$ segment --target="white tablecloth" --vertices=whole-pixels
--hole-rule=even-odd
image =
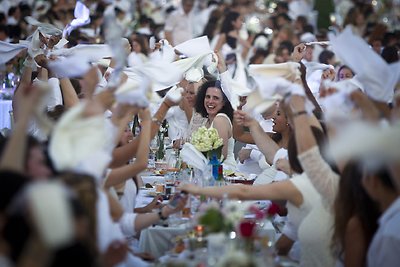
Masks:
[[[186,228],[184,223],[182,225],[174,227],[154,226],[141,231],[139,243],[139,249],[144,252],[148,252],[157,258],[158,258],[166,254],[169,250],[173,248],[175,243],[175,237],[181,235],[185,235],[188,230]]]
[[[0,100],[0,129],[7,128],[11,129],[11,121],[10,112],[12,109],[12,101],[10,100]]]

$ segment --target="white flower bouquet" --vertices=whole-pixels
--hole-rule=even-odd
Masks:
[[[221,157],[223,144],[223,139],[219,137],[218,131],[214,128],[213,127],[207,128],[205,126],[201,126],[197,131],[193,132],[191,140],[192,145],[199,151],[203,153],[206,157],[210,159],[215,152],[218,159],[222,158]]]

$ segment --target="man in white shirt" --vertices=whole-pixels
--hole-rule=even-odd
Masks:
[[[182,6],[177,10],[173,11],[167,19],[165,25],[164,32],[165,30],[165,37],[172,46],[175,46],[181,43],[193,38],[192,20],[193,18],[192,11],[194,4],[194,0],[182,0]]]
[[[369,196],[378,203],[380,208],[383,212],[378,221],[379,227],[373,238],[368,250],[367,261],[367,266],[370,267],[381,267],[379,266],[392,267],[399,266],[400,260],[400,198],[398,193],[388,172],[384,170],[382,170],[372,175],[366,175],[363,179],[362,183]]]
[[[379,228],[374,237],[369,249],[368,254],[368,267],[376,267],[380,266],[391,267],[399,266],[400,260],[400,197],[398,197],[391,205],[382,215],[379,219]]]

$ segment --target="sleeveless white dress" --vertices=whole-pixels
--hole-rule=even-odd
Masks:
[[[235,139],[232,137],[231,136],[228,140],[227,158],[224,160],[223,165],[224,169],[235,171],[236,169],[237,164],[235,160],[234,151]],[[219,113],[215,116],[218,117],[225,117],[228,121],[230,126],[231,132],[232,130],[232,125],[231,121],[227,115],[223,113]],[[210,127],[213,127],[213,122],[212,122]]]

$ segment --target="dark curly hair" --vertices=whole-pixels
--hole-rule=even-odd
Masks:
[[[195,106],[195,110],[204,117],[208,117],[208,114],[206,110],[204,105],[204,101],[206,94],[207,89],[211,87],[215,87],[221,90],[221,94],[222,92],[224,106],[222,108],[219,112],[219,113],[223,113],[227,115],[230,119],[232,122],[233,118],[233,109],[228,99],[222,90],[220,81],[218,80],[210,80],[201,85],[198,91]]]

